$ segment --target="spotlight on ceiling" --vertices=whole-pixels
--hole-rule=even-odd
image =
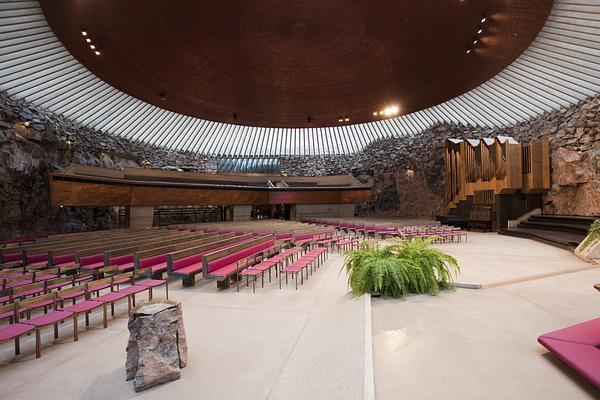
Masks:
[[[473,42],[474,45],[477,44],[478,40],[476,38]]]
[[[391,116],[395,115],[399,113],[399,108],[397,105],[393,105],[393,106],[386,107],[383,111],[383,115],[388,116],[388,117]]]
[[[377,116],[378,114],[378,112],[374,112],[373,115],[373,116]]]
[[[483,31],[482,27],[481,29],[480,27],[477,32],[477,34],[481,34]]]
[[[164,92],[160,92],[159,95],[160,100],[166,101],[167,100],[166,95],[166,93]]]
[[[484,15],[481,20],[481,23],[485,23],[487,19]]]
[[[91,44],[90,47],[92,50],[96,48],[95,45]]]
[[[97,50],[94,52],[94,53],[99,56],[100,54],[101,56],[101,52]]]
[[[345,118],[344,120],[345,122],[349,122],[350,119],[349,118]]]
[[[91,42],[91,39],[90,38],[86,38],[86,42],[89,43]]]
[[[82,33],[82,36],[86,36],[89,34],[85,31],[80,32]]]

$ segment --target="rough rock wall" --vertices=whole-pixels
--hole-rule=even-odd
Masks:
[[[319,176],[351,173],[363,182],[372,183],[374,190],[373,201],[360,207],[361,215],[427,216],[444,211],[443,188],[444,167],[443,152],[445,138],[475,138],[507,135],[524,142],[545,137],[551,141],[552,189],[547,198],[553,201],[553,212],[561,214],[600,215],[600,96],[569,108],[547,114],[507,129],[486,129],[444,124],[433,127],[414,138],[393,138],[374,142],[357,154],[331,156],[281,157],[282,172],[289,175]],[[46,231],[63,231],[106,228],[115,225],[116,214],[113,208],[50,208],[47,173],[61,171],[73,163],[114,168],[131,166],[216,172],[217,158],[186,152],[177,152],[116,137],[78,125],[67,119],[0,93],[0,238]]]

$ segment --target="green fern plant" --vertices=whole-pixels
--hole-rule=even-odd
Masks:
[[[590,226],[588,231],[588,235],[584,242],[583,243],[581,250],[584,250],[589,246],[599,240],[600,240],[600,219],[596,219]]]
[[[365,294],[381,294],[385,297],[398,298],[410,293],[424,294],[425,293],[436,294],[442,289],[450,288],[454,275],[458,274],[460,270],[456,259],[430,246],[433,240],[416,238],[410,241],[399,239],[397,244],[387,246],[382,249],[370,247],[367,243],[363,243],[359,249],[346,252],[343,269],[345,269],[348,276],[348,283],[354,296]]]

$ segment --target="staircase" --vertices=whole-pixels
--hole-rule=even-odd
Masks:
[[[571,250],[576,248],[587,236],[588,228],[593,222],[595,218],[591,217],[585,217],[561,215],[533,215],[526,220],[519,223],[518,227],[500,230],[500,234],[535,239],[562,248]]]

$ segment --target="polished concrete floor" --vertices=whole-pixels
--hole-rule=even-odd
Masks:
[[[458,281],[489,284],[489,289],[461,289],[445,292],[437,296],[410,296],[403,300],[375,299],[372,306],[376,399],[567,399],[571,400],[598,398],[600,393],[564,366],[536,342],[540,334],[600,316],[600,294],[591,287],[600,280],[600,270],[580,260],[569,252],[530,240],[489,234],[472,233],[468,244],[440,245],[444,250],[456,256],[462,264],[462,275]]]
[[[218,291],[214,282],[206,283],[198,282],[196,288],[182,288],[179,282],[171,281],[170,298],[183,301],[184,321],[189,349],[189,360],[180,380],[136,394],[131,384],[125,382],[125,348],[128,336],[125,304],[117,309],[118,319],[110,321],[108,329],[101,329],[101,313],[92,314],[92,330],[80,332],[79,342],[72,343],[72,327],[70,323],[61,324],[59,341],[53,344],[51,328],[46,329],[42,358],[35,360],[33,352],[34,338],[23,339],[23,356],[14,359],[12,342],[0,344],[0,398],[17,399],[181,399],[197,398],[210,399],[363,399],[364,371],[365,298],[352,298],[347,292],[345,277],[339,274],[342,256],[334,255],[296,291],[292,283],[281,290],[275,281],[253,294],[251,288],[243,287],[239,294],[235,289]]]
[[[297,291],[291,285],[281,291],[275,281],[253,294],[251,289],[218,291],[214,283],[199,282],[195,288],[181,288],[179,281],[171,281],[171,297],[182,301],[190,354],[188,367],[182,371],[182,379],[135,395],[131,384],[124,381],[125,346],[127,341],[126,306],[118,307],[118,318],[110,322],[107,329],[101,329],[99,313],[92,316],[92,329],[82,331],[78,342],[73,344],[71,323],[62,324],[60,340],[52,344],[51,329],[46,330],[42,358],[34,359],[32,337],[23,341],[23,355],[16,358],[12,356],[12,343],[0,344],[0,386],[7,399],[157,399],[186,398],[221,399],[367,399],[368,376],[374,372],[375,399],[588,399],[600,396],[598,392],[550,355],[535,341],[539,334],[599,316],[600,295],[591,286],[600,281],[600,270],[583,262],[570,253],[531,240],[471,232],[468,243],[445,244],[437,246],[457,257],[463,268],[458,281],[482,289],[458,289],[435,296],[410,296],[402,300],[374,299],[369,310],[366,297],[356,299],[348,295],[344,273],[339,274],[343,258],[336,254]],[[374,369],[367,356],[371,350],[374,357]],[[372,350],[366,338],[372,333]]]

